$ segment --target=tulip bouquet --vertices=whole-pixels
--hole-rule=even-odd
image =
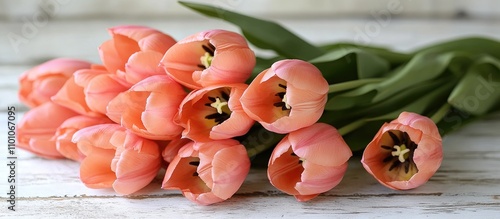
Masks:
[[[401,53],[381,48],[345,43],[314,46],[277,24],[207,5],[181,2],[186,6],[205,15],[225,20],[240,27],[242,34],[223,30],[206,30],[177,41],[165,33],[144,26],[119,26],[108,29],[112,38],[99,46],[99,54],[102,64],[63,58],[48,61],[24,73],[20,78],[19,99],[31,108],[18,124],[18,143],[20,147],[44,158],[67,158],[80,162],[80,179],[88,188],[113,188],[118,194],[129,195],[148,185],[164,169],[162,189],[179,189],[186,198],[199,204],[208,205],[228,199],[239,189],[246,177],[253,161],[265,159],[268,163],[267,172],[271,185],[301,201],[307,201],[335,187],[342,179],[353,152],[362,154],[361,161],[366,170],[383,185],[396,190],[412,189],[425,183],[438,169],[443,157],[441,136],[498,109],[500,105],[500,43],[491,39],[469,38],[445,42],[423,48],[411,53]],[[249,42],[257,48],[274,51],[275,57],[258,57],[250,47]]]

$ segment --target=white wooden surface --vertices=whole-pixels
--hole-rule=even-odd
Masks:
[[[106,218],[123,217],[146,218],[314,218],[402,218],[468,218],[497,218],[500,213],[500,113],[490,116],[444,138],[444,159],[441,168],[427,184],[414,190],[403,192],[393,191],[378,184],[359,164],[359,157],[352,157],[346,176],[339,186],[309,202],[299,203],[295,199],[276,190],[267,181],[265,170],[254,169],[238,193],[226,202],[210,206],[198,206],[189,202],[179,192],[160,190],[161,178],[156,179],[150,186],[130,197],[118,196],[109,190],[95,190],[86,188],[78,180],[78,163],[65,160],[45,160],[18,149],[17,171],[16,212],[8,211],[7,195],[8,187],[6,107],[15,106],[20,112],[27,109],[17,101],[17,78],[22,72],[43,61],[57,57],[73,57],[99,62],[97,47],[109,37],[105,28],[122,24],[139,24],[157,28],[179,39],[198,31],[213,28],[237,30],[234,26],[169,8],[176,3],[163,3],[154,10],[150,7],[130,6],[116,10],[116,1],[99,6],[100,10],[92,10],[91,4],[69,1],[44,25],[37,27],[36,32],[28,37],[22,33],[23,27],[40,7],[28,1],[0,0],[0,147],[0,217],[11,218],[17,217],[70,218]],[[337,6],[321,1],[318,16],[310,13],[307,18],[292,15],[301,12],[289,4],[277,9],[257,4],[253,5],[236,0],[213,0],[216,4],[242,11],[247,7],[250,13],[273,17],[281,23],[312,42],[347,41],[385,45],[398,50],[406,51],[430,43],[462,36],[479,35],[500,39],[500,22],[495,1],[457,1],[446,8],[447,1],[415,3],[411,1],[402,1],[406,9],[401,13],[402,17],[393,16],[385,23],[379,23],[371,13],[385,9],[388,1],[380,0],[370,4],[350,3]],[[7,37],[9,33],[20,34],[28,40],[16,49]],[[471,16],[459,19],[452,19],[464,9]],[[368,40],[357,38],[359,31],[370,34]],[[163,17],[162,13],[171,10],[172,15]],[[139,7],[143,13],[129,9]],[[151,9],[151,16],[143,15]],[[156,3],[151,0],[144,4]],[[268,54],[262,50],[258,54]],[[358,5],[361,10],[354,10]]]

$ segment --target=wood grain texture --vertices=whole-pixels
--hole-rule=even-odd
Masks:
[[[401,217],[402,213],[408,217],[478,217],[491,218],[500,212],[500,141],[500,137],[496,131],[500,129],[500,114],[495,114],[470,125],[463,129],[444,138],[444,159],[441,167],[428,183],[416,189],[408,191],[396,191],[388,189],[377,183],[363,168],[359,162],[359,157],[351,158],[348,170],[343,180],[337,187],[313,200],[305,203],[298,202],[292,197],[277,190],[270,185],[264,169],[253,169],[236,195],[225,202],[211,206],[198,206],[185,199],[179,192],[161,190],[161,174],[147,187],[133,195],[125,197],[117,195],[112,190],[96,190],[87,188],[78,180],[78,163],[67,160],[47,160],[18,149],[18,212],[5,212],[5,204],[0,215],[11,216],[37,217],[41,215],[48,218],[131,217],[142,217],[209,218],[241,218],[243,214],[251,218],[311,217],[318,218],[337,216],[363,218],[387,217],[392,218]],[[2,165],[0,176],[6,176],[6,167]],[[0,203],[6,202],[5,192],[0,195]],[[0,188],[6,190],[6,182],[1,179]],[[6,114],[2,112],[0,122],[5,123]],[[0,141],[5,142],[5,135],[1,135]],[[2,162],[6,162],[2,152]],[[5,134],[5,127],[0,130]]]

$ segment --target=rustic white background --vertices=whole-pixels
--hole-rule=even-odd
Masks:
[[[179,193],[159,190],[161,178],[132,198],[118,196],[107,190],[93,190],[85,188],[78,180],[78,164],[70,161],[56,161],[41,159],[18,149],[19,158],[17,169],[18,185],[17,213],[7,211],[6,195],[7,191],[6,146],[6,106],[15,106],[22,111],[27,109],[17,101],[17,78],[24,71],[46,60],[58,57],[80,58],[99,63],[97,47],[109,37],[106,28],[117,25],[130,24],[146,25],[163,31],[178,39],[202,30],[220,28],[238,31],[233,25],[203,17],[179,6],[175,1],[163,0],[111,0],[107,1],[93,0],[82,1],[72,0],[0,0],[0,147],[0,217],[93,218],[97,217],[230,218],[287,218],[298,217],[399,218],[403,217],[460,218],[470,217],[496,218],[500,213],[500,114],[492,115],[444,139],[445,157],[441,170],[425,185],[412,191],[400,192],[390,190],[380,185],[363,170],[357,157],[352,158],[346,177],[338,187],[310,202],[298,203],[294,199],[275,190],[267,181],[264,170],[253,170],[242,188],[232,199],[218,205],[206,207],[197,206],[184,199]],[[323,0],[308,1],[304,0],[208,0],[201,1],[252,15],[275,20],[312,42],[349,41],[359,43],[380,45],[403,51],[409,51],[420,46],[457,37],[476,35],[500,39],[500,1],[490,0],[437,0],[412,1],[408,0],[339,0],[335,1]],[[390,13],[394,4],[398,5],[398,13]],[[264,51],[257,51],[264,56],[270,53]]]

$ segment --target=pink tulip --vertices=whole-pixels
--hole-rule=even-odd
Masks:
[[[30,107],[35,107],[49,101],[52,96],[56,94],[63,85],[73,74],[76,70],[90,68],[90,63],[80,60],[59,58],[48,61],[33,68],[23,73],[19,78],[20,86],[18,95],[20,101]]]
[[[56,142],[53,137],[58,127],[65,121],[70,118],[79,115],[75,112],[51,102],[47,102],[34,108],[24,114],[17,126],[17,130],[18,146],[39,156],[52,159],[59,158],[65,158],[56,148]]]
[[[366,147],[361,161],[365,169],[386,187],[397,190],[405,190],[415,188],[427,182],[437,170],[441,163],[443,157],[442,146],[442,141],[437,127],[431,119],[414,113],[402,112],[398,118],[389,123],[385,123],[380,129],[374,138]]]
[[[246,134],[253,124],[254,120],[247,116],[241,107],[240,98],[243,92],[247,88],[247,84],[230,84],[226,85],[219,85],[207,87],[197,90],[192,91],[182,102],[175,121],[185,128],[182,135],[195,141],[199,141],[203,142],[215,140],[226,139]]]
[[[96,69],[90,69],[88,70],[81,70],[76,72],[74,76],[74,83],[78,86],[83,88],[84,97],[85,103],[82,102],[81,93],[78,92],[82,89],[71,85],[72,87],[68,91],[74,91],[75,97],[70,93],[65,92],[61,99],[65,100],[71,99],[73,102],[67,105],[75,104],[70,108],[83,108],[78,112],[94,112],[92,113],[81,113],[89,115],[97,114],[104,115],[109,102],[119,94],[130,88],[130,85],[126,84],[115,75],[104,70]],[[58,102],[60,101],[55,97]]]
[[[191,201],[203,205],[207,205],[223,201],[231,197],[240,187],[248,174],[250,166],[250,161],[247,155],[245,147],[235,140],[229,139],[203,143],[199,143],[191,142],[182,147],[177,155],[167,168],[162,187],[164,189],[178,189],[182,191],[183,195]]]
[[[127,91],[120,94],[110,102],[107,108],[107,114],[109,118],[118,123],[140,136],[151,139],[158,140],[170,140],[181,134],[183,128],[175,123],[173,119],[177,112],[182,101],[187,94],[183,87],[173,80],[167,75],[156,75],[139,82]]]
[[[76,132],[73,136],[73,140],[77,145],[79,150],[86,156],[81,163],[80,172],[80,179],[89,188],[112,188],[118,193],[124,195],[132,194],[148,185],[156,176],[161,166],[161,159],[159,147],[154,141],[148,140],[135,135],[127,131],[119,125],[115,124],[103,124],[88,127]]]
[[[127,82],[131,85],[136,83],[152,75],[165,75],[165,70],[158,65],[164,54],[176,42],[172,37],[154,29],[142,26],[130,26],[119,26],[108,29],[112,39],[105,42],[100,46],[99,51],[101,59],[109,72],[117,75],[122,80]]]
[[[223,30],[210,30],[191,35],[180,41],[169,49],[161,61],[168,74],[177,81],[185,86],[193,89],[197,89],[213,85],[233,83],[243,83],[250,75],[256,62],[254,53],[249,47],[244,37],[236,33]]]
[[[328,82],[323,77],[320,71],[313,65],[307,62],[299,60],[282,60],[273,64],[270,69],[265,70],[258,75],[251,83],[241,98],[241,103],[244,110],[251,118],[257,121],[265,128],[270,131],[283,134],[309,126],[318,121],[322,114],[327,100],[327,96],[329,88]]]
[[[67,158],[77,161],[81,161],[84,159],[84,155],[79,151],[76,144],[72,142],[72,138],[74,133],[79,130],[84,128],[100,124],[111,123],[113,122],[105,117],[92,117],[80,115],[82,116],[78,116],[72,117],[63,122],[57,129],[53,138],[56,142],[56,147],[57,151]]]
[[[347,168],[347,162],[352,155],[352,153],[350,149],[336,129],[328,124],[320,123],[316,123],[311,126],[291,132],[281,140],[275,148],[269,161],[268,170],[268,178],[273,185],[280,190],[295,197],[299,201],[307,201],[326,191],[330,190],[340,183]]]

